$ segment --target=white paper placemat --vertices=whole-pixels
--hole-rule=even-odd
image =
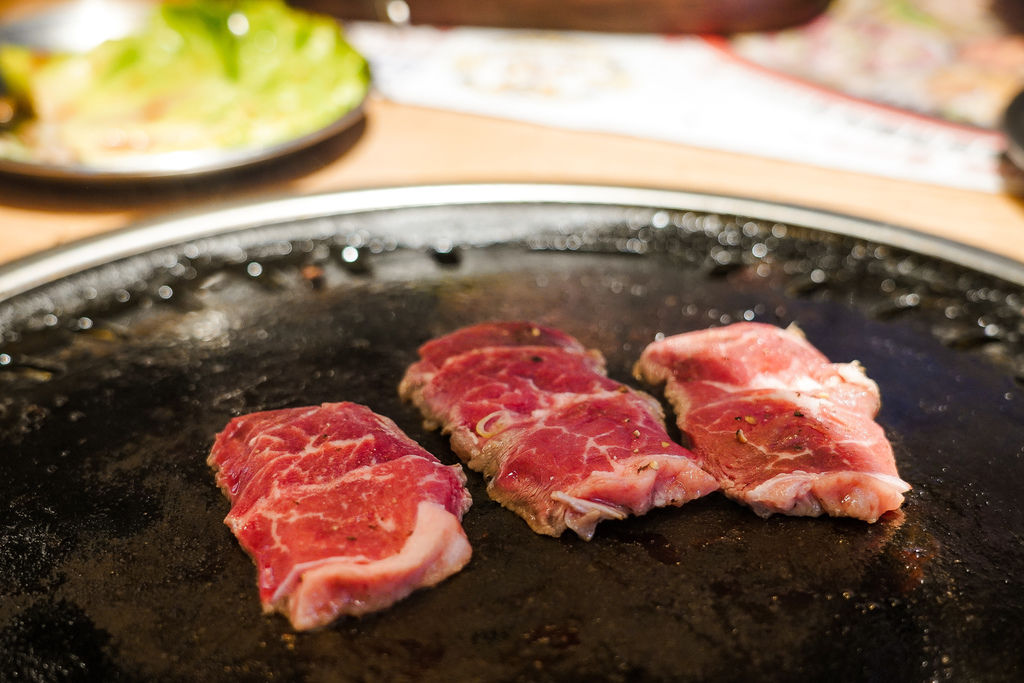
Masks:
[[[562,128],[629,135],[960,188],[996,192],[1005,185],[999,171],[1006,140],[997,132],[957,125],[842,95],[744,62],[715,40],[696,36],[678,37],[470,28],[399,27],[370,23],[355,23],[348,26],[350,41],[370,59],[378,93],[396,102],[518,120]]]

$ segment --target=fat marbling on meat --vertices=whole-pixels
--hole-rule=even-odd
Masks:
[[[751,506],[762,517],[772,514],[849,516],[872,522],[887,511],[899,508],[910,485],[899,477],[891,445],[874,417],[880,408],[879,389],[858,363],[832,363],[794,327],[785,330],[763,323],[738,323],[729,326],[671,336],[648,345],[634,368],[638,378],[654,384],[665,383],[665,393],[675,409],[679,428],[688,435],[704,469],[715,476],[727,496]]]
[[[471,550],[459,520],[471,504],[461,466],[446,466],[406,436],[391,420],[355,403],[335,403],[262,412],[237,417],[217,436],[207,462],[216,469],[216,481],[233,504],[225,522],[257,565],[259,592],[264,611],[281,611],[299,630],[322,626],[342,614],[359,615],[389,606],[418,588],[433,585],[461,569],[469,561]]]
[[[562,332],[527,322],[495,322],[466,327],[422,345],[419,360],[409,368],[399,387],[400,394],[419,408],[430,426],[439,426],[450,436],[452,448],[471,468],[485,474],[490,497],[520,515],[536,533],[558,536],[568,527],[585,539],[591,538],[599,521],[643,514],[655,506],[679,505],[717,489],[717,483],[697,466],[691,453],[667,437],[660,405],[654,398],[606,377],[603,357]]]

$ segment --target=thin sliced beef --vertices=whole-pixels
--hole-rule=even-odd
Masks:
[[[857,363],[832,363],[808,342],[796,328],[785,330],[761,323],[740,323],[729,326],[672,336],[648,345],[634,369],[637,377],[653,384],[665,383],[665,393],[676,410],[678,426],[689,436],[705,470],[714,475],[728,496],[750,506],[763,517],[774,513],[814,516],[824,513],[873,521],[887,511],[897,509],[910,486],[899,477],[890,443],[874,418],[880,406],[879,389]]]
[[[643,514],[655,506],[679,505],[717,489],[716,482],[696,465],[691,452],[672,442],[664,430],[662,409],[655,399],[604,376],[604,359],[564,333],[530,323],[510,322],[476,325],[429,342],[421,348],[421,360],[410,367],[400,386],[401,395],[419,407],[428,423],[449,433],[453,450],[473,469],[486,475],[490,497],[522,516],[535,532],[557,536],[569,527],[585,540],[591,538],[599,521]]]
[[[493,347],[544,346],[560,348],[582,354],[586,353],[586,349],[578,340],[557,329],[539,326],[530,322],[518,321],[499,324],[484,323],[463,328],[444,336],[427,342],[420,347],[419,352],[422,366],[437,369],[449,358],[470,350]],[[603,359],[598,355],[594,360],[603,363]]]
[[[216,439],[207,462],[216,469],[216,481],[233,504],[225,522],[257,564],[260,598],[265,611],[282,611],[297,629],[309,629],[328,623],[341,614],[358,615],[389,606],[418,588],[433,585],[461,569],[469,561],[471,549],[459,521],[471,502],[460,466],[445,466],[401,432],[394,422],[352,402],[254,413],[233,419]]]

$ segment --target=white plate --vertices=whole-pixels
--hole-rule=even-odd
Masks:
[[[135,157],[106,164],[56,164],[16,160],[0,157],[0,172],[38,178],[93,182],[100,181],[141,181],[158,179],[201,176],[245,168],[290,154],[312,146],[338,134],[359,122],[364,116],[365,96],[355,107],[328,125],[307,134],[272,145],[233,149],[169,152]],[[123,37],[139,27],[153,8],[149,3],[120,0],[71,0],[0,26],[0,43],[15,43],[43,50],[67,52],[84,52],[107,40]],[[0,94],[4,93],[4,84],[0,78]]]

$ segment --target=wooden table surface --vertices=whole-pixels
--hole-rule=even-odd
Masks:
[[[517,181],[536,182],[581,182],[691,190],[794,203],[889,222],[980,247],[1024,262],[1024,203],[1008,194],[989,194],[893,180],[623,136],[565,131],[516,122],[410,107],[373,98],[368,104],[366,121],[336,139],[282,161],[232,175],[197,182],[127,187],[72,187],[0,176],[0,264],[72,240],[180,210],[193,210],[223,202],[344,189],[444,182]]]

